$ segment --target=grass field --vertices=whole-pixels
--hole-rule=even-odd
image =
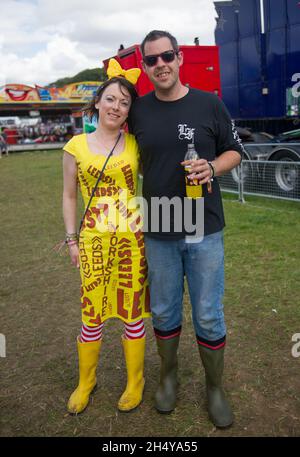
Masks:
[[[51,248],[64,234],[61,210],[62,178],[60,151],[15,153],[0,160],[1,256],[0,284],[1,315],[0,332],[6,339],[6,358],[0,358],[0,386],[0,436],[268,436],[300,436],[300,358],[292,357],[292,335],[300,332],[300,242],[300,207],[298,203],[249,198],[245,204],[239,204],[233,196],[225,196],[224,203],[227,226],[225,230],[226,274],[225,310],[228,333],[224,384],[235,412],[235,424],[226,431],[216,430],[208,420],[205,405],[204,377],[193,332],[189,302],[186,295],[183,329],[180,345],[180,386],[178,406],[172,414],[167,416],[157,414],[153,407],[152,397],[158,381],[159,363],[150,321],[147,321],[147,348],[145,364],[146,386],[143,403],[134,413],[124,415],[117,411],[116,404],[125,384],[125,368],[120,339],[122,324],[116,320],[108,322],[104,332],[103,348],[98,369],[98,389],[91,404],[84,414],[77,417],[69,416],[66,411],[66,402],[77,381],[76,337],[80,327],[79,279],[78,271],[71,267],[68,257],[57,256]]]

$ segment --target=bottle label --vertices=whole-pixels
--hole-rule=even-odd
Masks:
[[[197,179],[189,179],[188,174],[189,176],[190,171],[190,167],[186,166],[185,169],[185,175],[186,193],[186,197],[194,199],[202,197],[203,192],[202,191],[202,185],[198,183],[201,180]]]

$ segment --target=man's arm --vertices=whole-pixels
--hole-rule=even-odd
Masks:
[[[242,159],[241,156],[237,151],[233,150],[229,150],[224,152],[214,160],[211,162],[214,168],[215,172],[215,176],[221,176],[227,173],[240,164]]]
[[[183,162],[182,165],[191,165],[191,170],[190,179],[200,179],[200,184],[205,184],[214,176],[222,176],[240,164],[244,150],[243,146],[236,130],[234,123],[231,119],[229,114],[223,102],[219,99],[215,97],[215,116],[217,128],[215,132],[216,140],[216,153],[215,158],[211,161],[212,169],[207,160],[203,159]]]

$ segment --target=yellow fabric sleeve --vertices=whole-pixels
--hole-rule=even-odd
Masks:
[[[67,152],[76,157],[77,153],[77,143],[76,136],[74,136],[64,145],[63,150]]]

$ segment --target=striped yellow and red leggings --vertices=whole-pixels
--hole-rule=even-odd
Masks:
[[[125,339],[137,339],[145,337],[145,329],[143,319],[138,320],[130,323],[124,322],[124,335]],[[81,343],[87,342],[98,341],[102,339],[102,334],[104,323],[103,323],[96,327],[87,326],[84,322],[81,329],[80,340]]]

